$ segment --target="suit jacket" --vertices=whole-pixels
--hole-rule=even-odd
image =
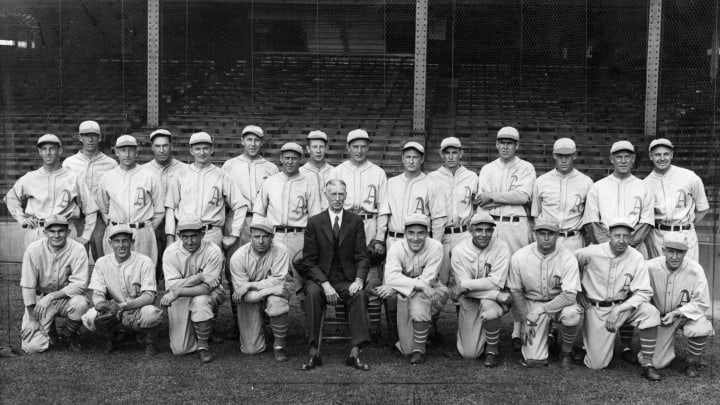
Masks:
[[[325,210],[309,219],[304,234],[303,260],[304,264],[301,275],[318,283],[328,281],[335,245],[334,237],[329,212]],[[343,210],[342,221],[338,238],[337,249],[343,272],[348,281],[353,282],[357,277],[365,281],[369,268],[363,220],[359,215]]]

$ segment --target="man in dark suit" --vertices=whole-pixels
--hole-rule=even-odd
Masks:
[[[360,346],[369,341],[367,313],[367,298],[363,289],[369,266],[366,248],[363,220],[359,215],[344,210],[343,206],[346,195],[346,185],[342,180],[332,179],[326,185],[325,192],[329,205],[329,209],[309,219],[304,237],[302,276],[306,278],[304,285],[305,298],[304,309],[306,320],[306,328],[310,345],[310,360],[302,365],[301,370],[310,370],[323,364],[318,349],[318,339],[324,307],[328,304],[334,305],[338,302],[344,302],[349,309],[349,318],[352,350],[345,364],[360,370],[369,370],[368,365],[361,362],[359,358]]]

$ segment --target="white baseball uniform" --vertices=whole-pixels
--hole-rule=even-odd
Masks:
[[[321,210],[325,210],[329,206],[327,198],[324,192],[327,181],[335,177],[334,172],[334,167],[326,163],[320,168],[318,168],[309,161],[299,168],[300,172],[308,178],[314,180],[317,185],[317,189],[319,193],[319,199],[321,207]]]
[[[476,358],[483,354],[483,349],[486,342],[486,336],[483,326],[483,321],[495,319],[501,317],[508,310],[496,302],[497,295],[506,283],[511,254],[505,242],[494,237],[485,249],[480,249],[474,245],[472,238],[468,238],[452,250],[451,261],[451,267],[456,284],[460,292],[457,339],[457,350],[465,358]],[[490,280],[495,288],[490,290],[480,290],[478,284],[484,279]]]
[[[635,309],[622,313],[615,324],[618,326],[628,322],[638,329],[647,329],[658,326],[660,322],[659,312],[650,302],[652,291],[648,270],[644,259],[638,251],[628,246],[625,252],[619,256],[614,255],[608,242],[600,244],[593,245],[574,251],[581,270],[581,282],[585,296],[591,304],[586,308],[583,329],[583,339],[586,352],[584,363],[588,368],[601,369],[606,367],[612,359],[616,332],[608,332],[605,327],[607,318],[614,306],[624,302],[630,304]]]
[[[587,195],[593,183],[592,179],[575,169],[565,175],[554,169],[537,178],[534,184],[531,212],[531,216],[538,220],[557,222],[559,229],[558,243],[571,251],[582,248],[584,244],[583,237],[580,233]]]
[[[661,254],[662,242],[665,234],[670,231],[682,232],[686,235],[689,246],[687,257],[696,261],[699,260],[699,251],[697,235],[694,228],[695,212],[709,210],[709,206],[702,179],[690,170],[672,165],[665,174],[659,174],[653,170],[644,180],[655,199],[654,214],[655,229],[650,233],[648,251],[650,257],[655,257]]]
[[[94,198],[84,182],[74,173],[64,167],[50,173],[43,167],[23,175],[8,192],[4,199],[11,215],[21,224],[26,217],[35,217],[42,223],[48,216],[59,215],[71,220],[75,220],[84,216],[88,219],[81,236],[87,240],[91,239],[98,207]],[[33,229],[28,229],[25,235],[25,246],[27,247],[30,243],[43,237],[43,226],[41,225]],[[76,237],[74,227],[70,226],[71,236]],[[23,202],[27,203],[23,210]]]
[[[548,357],[548,348],[547,339],[551,321],[557,322],[564,326],[575,327],[579,324],[583,310],[576,302],[576,294],[581,290],[578,262],[572,252],[558,244],[553,252],[545,255],[538,250],[537,243],[532,243],[516,252],[511,258],[507,284],[513,296],[513,311],[518,312],[516,318],[525,321],[528,313],[540,306],[546,314],[541,315],[534,328],[535,336],[531,344],[523,344],[521,353],[526,360],[533,360],[546,361]]]
[[[362,216],[364,223],[367,245],[374,239],[383,239],[384,235],[377,232],[377,217],[379,208],[387,196],[387,176],[384,170],[375,164],[368,161],[358,166],[348,160],[335,167],[334,176],[345,181],[347,194],[344,205],[344,209]]]
[[[268,251],[261,255],[254,251],[250,242],[242,246],[233,254],[230,263],[230,272],[235,291],[239,290],[243,285],[251,282],[256,283],[256,290],[261,291],[265,289],[283,285],[288,274],[290,263],[287,249],[279,243],[273,241],[272,245]],[[266,347],[264,328],[263,312],[270,318],[289,313],[289,303],[287,298],[275,295],[270,295],[260,302],[243,302],[237,303],[241,349],[242,353],[251,354],[263,352]]]
[[[483,166],[479,174],[478,194],[483,193],[492,193],[492,202],[487,205],[478,207],[478,210],[486,210],[492,215],[496,222],[495,237],[504,241],[512,253],[532,242],[533,238],[528,221],[528,210],[536,177],[536,173],[532,164],[516,156],[511,162],[505,163],[499,158]]]
[[[209,294],[190,297],[178,297],[168,308],[170,346],[173,354],[182,354],[194,352],[198,349],[196,336],[192,323],[212,320],[214,316],[213,309],[224,302],[224,290],[220,284]],[[207,279],[220,279],[223,270],[224,258],[220,247],[214,243],[203,240],[197,251],[191,253],[183,247],[182,241],[178,240],[167,247],[163,257],[163,267],[165,283],[168,290],[185,279],[201,272]]]
[[[89,307],[87,299],[82,295],[88,284],[89,272],[87,252],[81,244],[68,238],[66,245],[56,252],[49,246],[47,237],[33,242],[27,248],[23,256],[20,284],[23,302],[25,307],[34,305],[46,295],[53,292],[61,291],[70,298],[54,300],[43,318],[37,320],[47,336],[56,316],[62,316],[80,325],[82,316]],[[22,350],[28,353],[42,352],[48,348],[47,340],[39,347],[28,340],[22,340]],[[24,311],[21,329],[26,328],[29,322],[27,311]]]
[[[714,335],[713,325],[705,315],[711,303],[708,284],[704,270],[698,262],[686,257],[680,267],[673,272],[667,268],[665,256],[660,256],[647,262],[653,294],[652,301],[659,311],[661,318],[671,311],[678,310],[681,314],[673,324],[659,326],[655,353],[653,359],[653,365],[657,368],[663,368],[670,364],[675,357],[674,345],[675,331],[682,326],[684,336],[689,338]]]
[[[101,177],[99,188],[99,200],[100,210],[108,225],[105,233],[104,252],[112,252],[109,236],[115,226],[125,224],[131,227],[134,235],[133,250],[150,258],[154,265],[157,261],[158,251],[154,228],[161,222],[164,212],[164,205],[162,199],[162,187],[159,179],[140,165],[136,165],[133,169],[126,170],[121,167],[114,168]]]

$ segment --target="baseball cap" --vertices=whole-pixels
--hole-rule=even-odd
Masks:
[[[402,149],[404,151],[408,149],[414,149],[424,155],[425,151],[424,147],[419,143],[414,141],[410,141],[405,144]]]
[[[412,225],[420,225],[429,228],[430,224],[429,217],[425,215],[413,213],[408,215],[405,219],[405,228],[406,228]]]
[[[680,232],[669,232],[664,235],[663,242],[663,247],[669,248],[686,251],[689,250],[689,244],[686,235]]]
[[[51,215],[44,220],[44,228],[48,228],[54,225],[62,225],[68,227],[69,223],[66,217],[59,215]]]
[[[208,133],[204,132],[199,132],[197,133],[193,133],[190,138],[189,143],[190,146],[201,143],[213,144],[212,138]]]
[[[624,140],[620,141],[614,142],[611,148],[611,154],[613,154],[620,151],[628,151],[632,153],[635,153],[634,146],[629,141]]]
[[[133,232],[131,228],[126,224],[119,224],[114,226],[113,226],[108,236],[108,239],[111,240],[117,235],[126,234],[133,236]]]
[[[80,123],[79,128],[79,134],[88,134],[88,133],[101,135],[100,125],[97,122],[88,120],[89,121],[84,121]]]
[[[553,153],[556,154],[567,155],[572,154],[576,152],[576,144],[572,139],[568,138],[560,138],[555,141],[553,148]]]
[[[36,145],[38,147],[45,143],[51,143],[59,145],[57,146],[62,146],[60,139],[55,135],[53,134],[45,134],[38,138]]]
[[[303,150],[301,146],[294,142],[289,142],[284,144],[281,148],[280,152],[283,153],[283,152],[290,151],[298,153],[302,158],[303,154]]]
[[[442,151],[446,148],[451,147],[462,148],[462,146],[461,142],[458,138],[454,137],[446,137],[448,138],[444,138],[441,142],[440,149]]]
[[[134,136],[128,135],[122,135],[117,138],[115,145],[116,148],[128,146],[133,146],[137,147],[138,146],[137,141]]]
[[[554,232],[558,232],[559,230],[559,226],[557,222],[552,220],[549,220],[541,219],[536,221],[534,226],[533,229],[535,231],[542,230],[546,230]]]
[[[625,217],[617,217],[610,221],[609,226],[608,224],[608,229],[611,229],[617,227],[624,227],[629,229],[632,231],[634,228],[631,223],[632,222]]]
[[[652,149],[658,146],[665,146],[671,148],[669,149],[674,149],[674,146],[671,141],[665,138],[659,138],[654,140],[650,143],[649,150],[650,151],[652,151]]]
[[[310,141],[308,140],[318,139],[323,140],[327,143],[328,142],[328,138],[326,133],[322,131],[318,130],[312,130],[307,136],[307,140]]]
[[[471,218],[470,223],[471,226],[479,224],[489,224],[494,226],[496,225],[495,221],[491,215],[491,214],[486,211],[479,211]]]
[[[272,224],[264,217],[255,215],[253,218],[250,225],[250,229],[258,229],[264,231],[269,234],[274,234],[274,228]]]
[[[364,139],[369,141],[369,136],[367,132],[365,130],[361,129],[357,129],[350,131],[347,136],[347,142],[345,143],[349,144],[353,141],[359,139]]]
[[[152,142],[154,137],[159,136],[165,136],[171,138],[172,138],[172,135],[170,131],[165,129],[157,129],[150,134],[149,137],[150,142]]]
[[[202,230],[204,226],[201,219],[198,217],[192,216],[179,220],[179,221],[176,229],[178,233],[183,231],[192,230]]]
[[[513,127],[509,126],[505,126],[507,127],[503,127],[499,130],[498,131],[496,139],[510,139],[515,141],[519,141],[519,133],[517,129]]]
[[[262,129],[258,126],[254,125],[248,125],[244,127],[242,131],[241,136],[245,136],[247,134],[253,134],[261,138],[265,137],[264,136],[264,133]]]

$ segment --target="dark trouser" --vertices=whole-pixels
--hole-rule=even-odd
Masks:
[[[332,284],[334,288],[340,297],[345,303],[348,308],[349,316],[349,326],[352,346],[358,346],[370,341],[367,314],[367,298],[363,288],[350,297],[349,290],[350,282],[345,281]],[[323,288],[318,284],[311,280],[306,280],[304,284],[305,297],[304,308],[306,323],[306,328],[308,335],[308,339],[311,346],[318,347],[318,338],[323,315],[323,310],[327,304],[326,297]]]
[[[155,235],[156,239],[158,256],[157,255],[156,276],[156,282],[164,279],[163,267],[163,263],[162,259],[165,249],[167,245],[167,237],[165,233],[165,220],[163,219],[160,224],[155,230]]]

